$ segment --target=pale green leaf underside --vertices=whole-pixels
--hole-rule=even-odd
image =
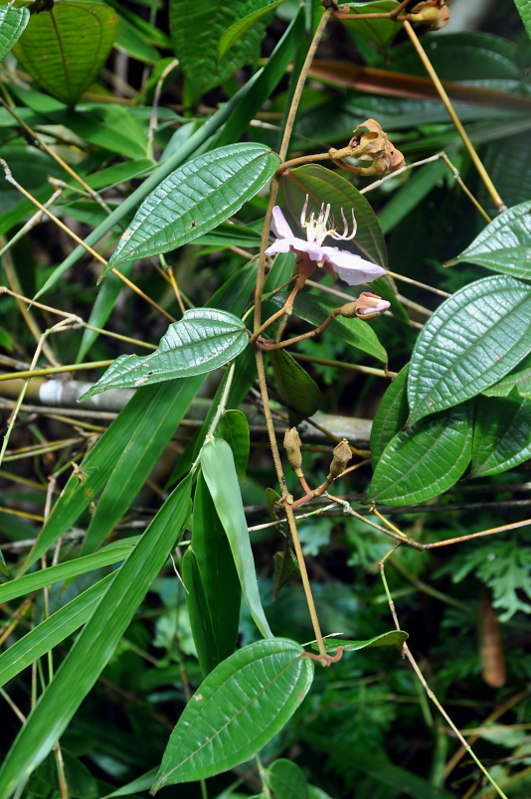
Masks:
[[[203,779],[227,770],[252,757],[285,725],[308,691],[313,678],[313,662],[303,656],[302,647],[290,640],[277,638],[256,642],[239,650],[216,667],[204,680],[185,708],[170,738],[154,789],[158,790],[165,785]]]
[[[239,143],[219,148],[190,160],[169,175],[144,200],[127,230],[123,234],[109,262],[109,268],[123,261],[167,252],[195,239],[214,228],[235,213],[270,180],[279,164],[279,158],[265,145],[254,143]]]
[[[49,10],[33,15],[27,28],[15,49],[15,55],[25,70],[50,94],[69,105],[74,104],[82,93],[92,82],[103,65],[111,48],[118,30],[118,18],[113,9],[101,3],[87,2],[71,2],[66,0],[56,4]]]
[[[464,472],[470,460],[472,437],[467,407],[461,406],[438,416],[423,419],[412,427],[395,435],[384,449],[374,472],[369,492],[370,500],[395,506],[422,502],[437,496],[452,487]]]
[[[491,276],[475,282],[459,290],[442,304],[428,321],[420,333],[412,354],[408,384],[408,397],[410,408],[409,425],[427,415],[458,404],[480,393],[509,373],[531,350],[531,293],[526,284],[506,276]]]
[[[26,8],[16,8],[13,6],[5,6],[0,9],[0,62],[13,47],[23,32],[30,18],[30,11]]]
[[[531,279],[531,201],[526,201],[503,212],[490,223],[463,252],[450,263],[466,262],[482,265],[494,271],[529,280]]]
[[[174,379],[204,374],[222,366],[237,356],[248,345],[249,337],[242,321],[232,314],[218,309],[206,308],[199,308],[186,311],[181,320],[170,325],[167,332],[160,341],[158,349],[149,355],[141,357],[135,355],[121,356],[114,362],[95,385],[83,395],[82,399],[112,388],[136,387]]]

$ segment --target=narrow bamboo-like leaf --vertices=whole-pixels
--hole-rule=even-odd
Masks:
[[[211,308],[197,308],[186,311],[181,320],[170,325],[167,332],[160,341],[158,349],[146,356],[127,355],[121,356],[114,362],[95,385],[81,397],[81,401],[86,398],[111,388],[126,388],[157,383],[179,378],[185,378],[204,374],[222,366],[237,356],[249,344],[249,337],[242,321],[228,312]]]
[[[227,536],[245,600],[255,623],[264,637],[272,637],[272,633],[264,613],[259,593],[254,562],[233,455],[229,444],[222,439],[209,439],[201,450],[201,463],[205,479],[216,509]]]
[[[513,392],[510,397],[480,397],[477,404],[472,453],[472,463],[471,476],[476,477],[497,474],[517,466],[531,457],[531,402]]]
[[[405,184],[398,189],[388,201],[378,216],[383,233],[386,234],[391,230],[409,213],[413,210],[441,179],[449,175],[448,167],[441,158],[440,160],[427,164],[409,174],[409,178]]]
[[[400,430],[405,424],[408,416],[407,389],[407,379],[409,366],[407,364],[389,385],[381,401],[372,423],[370,440],[371,458],[374,469],[386,445]]]
[[[430,318],[418,336],[411,359],[408,383],[408,398],[411,412],[408,422],[412,424],[427,415],[458,404],[478,394],[508,374],[531,350],[530,322],[531,318],[531,293],[526,284],[506,276],[491,276],[465,286],[445,301]]]
[[[493,271],[510,275],[517,278],[531,280],[531,201],[526,201],[503,212],[487,225],[468,247],[455,258],[450,261],[450,265],[464,262],[482,265]]]
[[[372,501],[393,505],[403,505],[422,502],[439,495],[455,484],[465,471],[471,456],[472,433],[467,406],[461,406],[420,421],[410,428],[394,436],[385,448],[377,464],[368,494]]]
[[[17,8],[11,5],[5,5],[0,10],[0,62],[13,47],[22,34],[28,23],[30,18],[30,13],[28,8]]]
[[[188,242],[211,230],[241,208],[244,203],[250,199],[272,178],[279,163],[279,158],[265,145],[253,143],[238,143],[219,148],[189,161],[170,174],[143,202],[129,226],[122,236],[110,260],[106,271],[123,261],[167,252]]]
[[[7,577],[9,576],[9,573],[5,559],[3,554],[0,549],[0,573]]]
[[[219,437],[224,438],[230,445],[233,452],[237,474],[243,482],[246,478],[246,472],[250,449],[250,436],[249,425],[246,416],[242,411],[235,409],[230,409],[225,411],[218,426],[218,431]]]
[[[106,590],[110,581],[114,579],[115,573],[111,573],[79,595],[44,620],[0,654],[0,686],[4,684],[49,651],[65,640],[69,635],[82,626],[92,613]]]
[[[482,394],[493,397],[507,397],[515,389],[520,396],[531,400],[531,366],[525,369],[512,373],[494,385],[486,389]]]
[[[287,0],[276,0],[263,6],[240,18],[225,31],[218,42],[218,59],[220,60],[226,55],[227,51],[251,29],[255,23],[259,21],[277,7]]]
[[[387,253],[383,236],[378,220],[366,198],[343,177],[319,165],[308,165],[291,169],[281,177],[281,207],[288,214],[290,224],[295,235],[300,235],[300,216],[307,194],[309,198],[309,209],[318,210],[322,204],[331,206],[330,214],[339,230],[342,231],[342,210],[348,223],[352,224],[351,212],[354,211],[358,229],[353,240],[340,242],[341,249],[349,250],[386,268],[387,264]],[[336,244],[331,239],[330,244]]]
[[[49,9],[33,15],[15,50],[16,56],[25,70],[50,94],[69,105],[73,105],[82,93],[92,82],[103,65],[111,48],[118,30],[118,16],[110,7],[101,3],[63,0]]]
[[[273,792],[274,799],[308,799],[308,785],[303,771],[292,761],[285,759],[278,759],[271,764],[268,770],[270,787]]]
[[[194,639],[204,677],[219,663],[234,652],[237,639],[241,598],[241,591],[235,566],[229,543],[203,475],[199,474],[194,501],[192,544],[183,559],[183,579],[188,592],[186,598]]]
[[[153,791],[157,791],[165,785],[202,779],[227,770],[252,757],[285,725],[305,696],[313,680],[313,662],[304,656],[302,647],[290,640],[277,638],[255,642],[239,650],[215,668],[202,683],[187,705],[170,738]]]
[[[275,379],[275,385],[281,400],[287,408],[304,417],[313,415],[321,405],[321,392],[318,385],[300,364],[283,348],[268,352],[268,359],[272,366]]]
[[[327,328],[326,333],[340,339],[346,343],[361,350],[383,362],[387,362],[387,354],[372,327],[366,322],[360,319],[350,319],[342,317],[336,317]],[[302,293],[297,296],[294,306],[294,313],[311,324],[318,326],[324,321],[333,309],[339,305],[339,301],[335,301],[323,296],[318,298],[312,295]],[[280,307],[284,304],[287,295],[278,293],[270,300]]]
[[[400,649],[409,636],[405,631],[397,630],[393,630],[366,640],[345,640],[340,638],[328,639],[324,639],[324,643],[327,651],[335,651],[340,647],[346,652],[359,650],[371,647],[388,646],[393,646]]]
[[[172,547],[179,538],[189,517],[191,480],[187,478],[173,492],[156,515],[136,547],[121,567],[70,651],[29,716],[4,760],[0,770],[0,796],[8,798],[25,784],[30,774],[51,750],[109,660],[151,584],[163,565]]]
[[[60,564],[25,575],[9,581],[0,586],[0,603],[2,603],[65,580],[71,579],[81,574],[124,560],[131,552],[138,539],[136,537],[125,541],[121,541],[109,545],[97,553],[70,560]]]

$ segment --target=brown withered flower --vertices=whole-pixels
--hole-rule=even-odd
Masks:
[[[419,3],[412,9],[409,17],[411,21],[426,24],[430,30],[439,30],[448,24],[450,17],[450,10],[446,4],[446,0],[427,0]]]
[[[358,125],[353,132],[354,134],[349,144],[349,156],[364,162],[373,162],[367,166],[350,166],[352,170],[361,175],[384,175],[395,171],[403,167],[405,163],[404,156],[389,140],[387,135],[377,121],[371,118]]]

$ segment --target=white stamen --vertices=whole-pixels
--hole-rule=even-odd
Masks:
[[[351,233],[348,232],[348,225],[342,208],[341,215],[344,226],[343,234],[339,234],[334,227],[327,228],[331,207],[330,202],[326,206],[322,203],[317,220],[313,211],[308,221],[306,215],[308,204],[308,194],[306,196],[300,219],[301,225],[306,231],[307,241],[321,246],[325,238],[329,236],[336,240],[353,240],[357,227],[353,209],[352,214],[353,229]]]

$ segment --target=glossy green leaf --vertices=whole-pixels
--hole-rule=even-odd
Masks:
[[[301,646],[287,639],[277,638],[255,642],[239,650],[213,670],[201,684],[186,706],[170,738],[153,791],[157,791],[166,785],[203,779],[227,770],[251,758],[286,724],[309,690],[313,677],[313,662],[305,657]]]
[[[361,350],[383,362],[387,362],[387,354],[372,326],[360,319],[350,319],[338,316],[328,326],[324,335],[332,335],[348,344]],[[318,326],[323,323],[333,309],[337,307],[342,301],[332,299],[324,295],[317,297],[304,292],[297,296],[294,306],[294,314],[300,317],[314,326]],[[280,308],[284,304],[287,294],[278,294],[270,299]]]
[[[69,109],[62,112],[55,112],[54,117],[57,124],[63,124],[81,138],[92,144],[120,155],[135,159],[145,158],[148,146],[147,135],[147,127],[141,124],[134,115],[132,109],[116,105],[92,103],[75,110]]]
[[[183,556],[183,578],[187,591],[186,599],[194,640],[204,677],[219,663],[234,652],[237,640],[241,598],[241,591],[236,570],[229,543],[203,475],[199,474],[194,501],[192,539],[192,544]]]
[[[201,452],[201,464],[204,476],[218,515],[227,535],[244,597],[256,626],[265,638],[273,636],[264,613],[259,593],[254,562],[234,460],[230,445],[222,439],[210,439],[205,444]]]
[[[238,355],[249,344],[249,336],[242,321],[226,311],[210,308],[197,308],[186,311],[181,320],[170,325],[166,333],[160,341],[158,349],[146,356],[127,355],[119,356],[94,386],[82,396],[81,400],[111,388],[137,387],[180,378],[186,378],[207,373],[224,365]]]
[[[225,411],[221,419],[217,430],[219,437],[224,438],[230,445],[233,452],[237,474],[243,482],[246,478],[246,473],[250,450],[250,436],[249,425],[246,417],[242,410],[232,409]]]
[[[171,549],[180,536],[189,516],[191,480],[186,478],[173,492],[156,515],[137,545],[120,568],[94,612],[24,724],[0,769],[0,795],[7,799],[19,788],[25,784],[30,774],[52,749],[111,657],[151,584],[166,560]]]
[[[116,573],[111,573],[73,599],[54,613],[41,621],[38,625],[0,654],[0,686],[7,682],[40,657],[54,648],[85,623],[92,613]]]
[[[451,265],[463,262],[479,264],[484,266],[493,271],[510,275],[517,278],[531,280],[531,201],[526,201],[503,212],[487,225],[468,247],[449,263]]]
[[[530,323],[531,315],[531,294],[526,284],[506,276],[491,276],[467,285],[443,302],[424,326],[417,339],[411,359],[408,383],[408,397],[410,408],[409,425],[427,415],[458,404],[478,394],[498,381],[518,365],[531,349]]]
[[[525,369],[512,373],[494,385],[486,389],[482,394],[493,397],[507,397],[515,389],[520,396],[531,400],[531,366]]]
[[[255,24],[277,7],[287,0],[275,0],[274,2],[270,2],[254,10],[250,13],[240,18],[225,31],[218,42],[218,59],[221,60],[226,54],[228,50],[236,44]]]
[[[405,631],[397,630],[392,630],[369,639],[356,641],[339,638],[328,639],[324,639],[324,644],[328,652],[335,652],[340,646],[345,652],[356,651],[366,648],[384,646],[393,646],[400,649],[409,636]]]
[[[517,466],[531,457],[531,402],[527,399],[520,397],[515,392],[509,397],[480,397],[477,402],[472,453],[472,463],[471,476],[476,477],[497,474]]]
[[[313,210],[318,211],[322,203],[331,205],[331,218],[340,224],[342,209],[347,220],[351,222],[351,209],[354,212],[357,224],[357,231],[353,241],[341,241],[340,248],[351,251],[386,268],[387,264],[387,253],[383,236],[378,220],[366,198],[350,183],[340,175],[319,165],[308,165],[292,169],[282,175],[280,186],[280,195],[279,204],[285,213],[295,236],[301,235],[300,218],[306,195],[309,197],[308,214]]]
[[[6,602],[34,591],[77,576],[102,567],[124,560],[131,552],[132,548],[137,541],[137,537],[126,541],[120,541],[109,545],[97,553],[73,559],[14,579],[2,584],[0,588],[0,603]]]
[[[0,8],[0,62],[13,47],[22,34],[28,23],[30,18],[30,13],[28,8],[17,8],[11,5],[6,5]]]
[[[222,147],[192,159],[169,175],[146,197],[128,228],[124,233],[109,262],[109,268],[123,261],[167,252],[188,242],[211,230],[236,212],[270,180],[279,164],[279,159],[267,146],[254,143],[240,143]]]
[[[50,94],[68,105],[73,105],[85,89],[91,84],[105,62],[118,31],[118,17],[112,9],[101,3],[63,0],[47,10],[33,15],[14,52],[22,67]]]
[[[275,380],[274,384],[282,402],[288,409],[304,417],[312,416],[319,408],[321,403],[321,392],[318,385],[306,371],[286,350],[281,348],[267,352],[268,360],[272,366]]]
[[[423,502],[439,495],[454,485],[462,475],[467,467],[471,457],[472,431],[467,406],[461,406],[420,421],[410,428],[395,435],[384,449],[375,470],[368,494],[370,498],[379,504],[400,505]]]
[[[531,38],[531,5],[529,0],[515,0],[515,4],[518,11],[521,17],[529,37]]]
[[[9,576],[9,573],[5,559],[3,554],[0,549],[0,573],[7,577]]]
[[[387,444],[400,430],[406,423],[408,414],[407,389],[408,365],[406,365],[391,382],[382,398],[371,427],[370,445],[372,465],[374,469],[380,457]]]
[[[195,99],[233,75],[240,66],[255,60],[258,56],[265,26],[268,20],[262,18],[248,29],[245,36],[238,39],[222,59],[218,61],[218,44],[222,36],[232,25],[252,11],[261,6],[262,2],[249,2],[249,0],[234,0],[230,3],[213,4],[210,0],[170,0],[169,5],[170,33],[175,53],[183,70],[191,100]]]
[[[268,771],[269,779],[269,786],[273,793],[274,799],[308,799],[308,786],[304,773],[297,764],[290,760],[282,758],[274,761],[269,767]]]
[[[388,19],[377,19],[361,20],[349,19],[344,22],[345,26],[360,34],[371,41],[383,52],[387,53],[392,42],[401,29],[401,24]],[[371,13],[387,13],[393,10],[399,4],[394,0],[376,0],[373,2],[357,2],[349,3],[349,13],[352,14],[358,13],[362,14]]]

